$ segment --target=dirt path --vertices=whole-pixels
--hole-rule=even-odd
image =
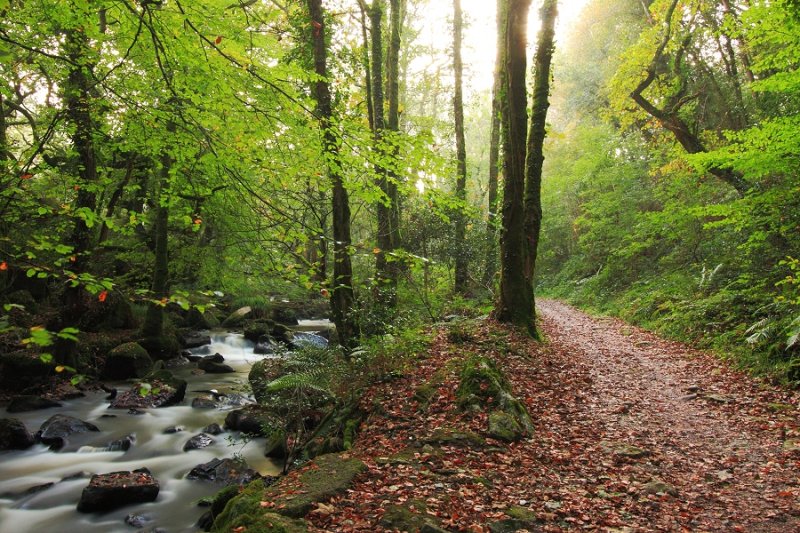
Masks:
[[[785,441],[800,440],[797,394],[754,381],[711,356],[662,339],[612,319],[592,318],[560,302],[542,301],[538,304],[548,342],[539,344],[489,321],[473,323],[467,335],[454,325],[438,328],[430,350],[411,362],[400,377],[372,388],[361,404],[371,412],[352,453],[369,467],[349,491],[309,515],[313,531],[560,531],[643,532],[655,531],[800,532],[800,451],[784,449]],[[526,405],[536,427],[528,437],[513,443],[497,441],[487,435],[487,418],[492,406],[466,412],[458,407],[455,396],[464,359],[477,354],[494,360],[512,382],[513,394]],[[477,434],[478,440],[431,444],[441,432]],[[419,391],[433,389],[423,400]],[[406,522],[396,519],[406,512]]]
[[[647,451],[653,476],[670,484],[677,490],[677,497],[668,501],[691,521],[674,524],[699,530],[722,531],[800,531],[797,456],[790,456],[783,448],[787,435],[797,424],[796,411],[778,400],[796,404],[796,398],[784,397],[767,386],[759,390],[751,379],[731,371],[707,355],[692,351],[680,344],[668,342],[613,319],[594,319],[562,303],[544,300],[538,304],[546,333],[552,345],[573,355],[576,364],[585,368],[592,380],[585,416],[590,416],[604,428],[603,438],[611,442],[629,444]]]

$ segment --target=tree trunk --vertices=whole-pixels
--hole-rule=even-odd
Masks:
[[[332,124],[332,107],[330,86],[327,77],[327,48],[325,40],[325,24],[322,0],[308,0],[308,7],[312,23],[312,37],[315,71],[319,78],[312,87],[312,92],[317,104],[317,115],[323,135],[323,150],[327,166],[327,173],[333,187],[333,226],[334,242],[333,289],[331,296],[331,308],[340,344],[348,349],[354,347],[358,339],[358,327],[354,311],[354,294],[350,253],[351,239],[349,197],[343,181],[339,151],[339,141]]]
[[[390,30],[389,45],[387,51],[387,69],[386,73],[387,95],[387,128],[391,133],[392,144],[389,151],[392,161],[397,162],[399,155],[399,147],[397,140],[400,129],[400,114],[399,110],[400,92],[400,82],[399,75],[400,62],[401,32],[405,0],[390,0],[391,13],[390,18]],[[402,247],[400,231],[400,217],[401,211],[398,184],[399,177],[394,164],[388,169],[386,193],[390,200],[389,225],[389,239],[392,250]],[[397,278],[402,268],[402,263],[396,262],[389,266],[394,270],[393,275]]]
[[[462,30],[463,20],[461,4],[461,0],[454,0],[453,45],[453,63],[455,83],[454,92],[454,120],[456,144],[456,182],[455,195],[458,200],[464,204],[466,203],[466,189],[467,171],[466,148],[464,129],[463,89],[463,66],[461,50],[462,44]],[[466,239],[466,216],[463,208],[459,207],[455,215],[455,244],[454,249],[455,257],[454,292],[461,294],[466,294],[468,281],[468,265]]]
[[[526,64],[527,20],[531,0],[500,0],[498,9],[505,8],[507,15],[504,30],[504,48],[506,81],[501,100],[503,131],[505,185],[503,199],[503,217],[501,247],[501,269],[500,291],[495,313],[498,320],[527,328],[530,332],[534,332],[534,316],[531,287],[525,275],[526,249],[524,234],[524,203],[527,126]]]
[[[498,216],[497,210],[498,196],[498,186],[500,166],[501,95],[505,81],[503,66],[504,27],[506,14],[500,11],[502,2],[498,2],[497,22],[497,48],[492,95],[491,127],[489,155],[488,196],[488,205],[486,235],[487,246],[483,279],[483,286],[492,287],[494,278],[497,271],[497,240]]]
[[[542,175],[544,158],[543,149],[546,132],[546,121],[549,104],[551,65],[553,55],[555,22],[557,15],[557,0],[545,0],[540,12],[541,27],[538,38],[535,60],[533,97],[531,123],[528,140],[527,150],[525,200],[525,220],[526,254],[525,274],[526,282],[532,289],[534,285],[534,277],[542,219],[541,190]],[[535,319],[535,300],[532,294],[532,303]]]
[[[157,203],[154,229],[155,237],[154,267],[151,289],[154,300],[161,300],[169,296],[168,232],[168,224],[169,214],[167,198],[171,170],[174,162],[171,155],[165,153],[161,158],[161,167],[155,197]],[[163,334],[164,305],[160,303],[151,303],[148,308],[142,328],[142,334],[145,338],[157,340],[161,338]],[[174,133],[176,129],[175,124],[171,122],[167,126],[167,131]]]

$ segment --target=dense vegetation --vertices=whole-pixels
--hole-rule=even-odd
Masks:
[[[556,98],[560,112],[554,123],[544,186],[545,222],[540,267],[540,290],[675,336],[738,355],[746,365],[787,370],[797,354],[800,325],[797,258],[800,246],[800,198],[798,186],[798,81],[800,15],[794,2],[658,1],[646,16],[638,2],[590,2],[572,39],[562,47],[556,74]]]
[[[449,104],[452,92],[460,93],[461,73],[445,51],[426,50],[417,43],[426,1],[282,2],[75,0],[0,0],[0,298],[4,304],[4,348],[58,342],[53,352],[59,363],[80,367],[69,343],[78,331],[92,330],[114,302],[133,303],[135,321],[152,352],[164,354],[172,347],[162,336],[174,325],[164,311],[221,305],[220,294],[238,296],[232,307],[249,303],[269,307],[271,300],[332,297],[334,316],[350,347],[359,335],[391,331],[415,318],[436,319],[499,299],[498,316],[511,309],[498,282],[499,203],[512,166],[497,163],[491,148],[508,153],[509,117],[525,115],[521,107],[490,106],[485,96],[464,111]],[[537,290],[742,356],[747,364],[788,371],[800,345],[798,143],[800,14],[794,0],[591,1],[570,37],[556,44],[549,136],[546,142]],[[535,245],[518,258],[529,284],[537,257]],[[536,177],[527,175],[526,211],[536,214]],[[499,67],[494,96],[511,98]],[[419,62],[428,53],[441,54],[446,68]],[[546,106],[547,76],[540,76],[539,99]],[[527,219],[527,236],[538,231],[537,220]],[[553,47],[545,40],[538,57]]]

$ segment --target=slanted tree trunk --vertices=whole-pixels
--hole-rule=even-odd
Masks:
[[[453,45],[453,63],[455,83],[454,92],[454,120],[456,143],[456,181],[455,196],[462,203],[466,204],[466,192],[467,170],[466,147],[464,128],[463,90],[463,66],[461,50],[463,18],[460,0],[454,0]],[[463,209],[459,208],[455,218],[455,242],[454,251],[455,255],[454,292],[465,295],[468,291],[468,265],[466,238],[466,216]]]
[[[497,48],[492,95],[492,108],[489,156],[488,189],[488,204],[486,234],[487,245],[484,270],[482,282],[485,287],[492,287],[494,278],[497,271],[497,230],[499,221],[497,212],[500,165],[501,101],[501,94],[505,82],[503,64],[504,27],[507,14],[501,11],[501,5],[505,2],[498,2],[496,22],[497,30]]]
[[[546,132],[546,121],[549,104],[550,77],[554,43],[555,22],[557,15],[557,0],[544,0],[540,13],[541,27],[538,38],[535,60],[532,111],[527,150],[525,198],[525,221],[526,257],[525,272],[526,282],[533,290],[536,261],[542,220],[541,187],[544,157],[543,149]],[[535,317],[535,301],[532,295],[532,302]]]
[[[326,26],[322,4],[322,0],[308,0],[308,7],[312,25],[312,35],[311,40],[313,47],[315,72],[319,77],[312,87],[312,92],[317,104],[317,115],[323,135],[323,150],[327,166],[327,173],[333,187],[333,197],[332,201],[334,245],[333,288],[331,296],[331,308],[340,344],[348,349],[354,347],[358,339],[358,326],[354,312],[354,297],[352,268],[350,254],[351,239],[349,197],[343,181],[339,151],[339,141],[332,122],[333,115],[330,86],[327,77],[327,63]]]
[[[502,133],[504,152],[504,179],[503,210],[501,246],[500,289],[495,311],[496,319],[524,327],[534,333],[534,314],[531,287],[525,275],[526,257],[524,203],[527,125],[527,96],[526,87],[527,59],[526,55],[527,35],[527,21],[531,0],[499,0],[498,7],[508,14],[504,26],[504,61],[506,81],[501,101],[503,129]]]

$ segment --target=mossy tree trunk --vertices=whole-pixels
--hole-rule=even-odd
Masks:
[[[331,308],[340,344],[348,348],[354,347],[358,339],[358,326],[354,312],[354,296],[352,267],[350,254],[351,238],[349,196],[344,184],[339,149],[339,140],[334,128],[331,92],[328,80],[327,63],[326,23],[321,0],[308,0],[308,7],[312,24],[311,41],[313,48],[315,72],[319,77],[312,87],[312,92],[317,104],[317,115],[323,135],[323,152],[327,167],[327,173],[333,188],[332,206],[334,243],[333,290],[331,296]]]
[[[461,49],[462,45],[462,36],[463,18],[460,0],[454,0],[453,5],[454,11],[453,34],[453,65],[455,82],[454,91],[454,120],[456,143],[456,181],[455,196],[461,202],[466,204],[467,160],[464,127],[463,90],[463,65]],[[466,239],[466,214],[460,207],[455,217],[455,245],[454,292],[461,294],[466,294],[468,290],[468,263]]]
[[[557,0],[545,0],[540,12],[541,27],[537,42],[534,71],[534,84],[531,123],[528,139],[526,169],[525,204],[525,220],[526,258],[525,271],[526,283],[533,292],[535,270],[542,219],[541,186],[544,157],[543,149],[546,132],[546,121],[549,104],[549,96],[552,58],[554,45],[554,33],[557,14]],[[535,317],[535,300],[532,292],[532,302]]]
[[[524,234],[524,200],[527,126],[526,50],[527,40],[527,19],[531,0],[500,0],[498,10],[507,14],[504,23],[504,70],[506,74],[501,101],[502,115],[502,139],[504,150],[504,186],[501,241],[500,291],[494,315],[499,321],[511,323],[534,331],[534,319],[532,289],[525,275],[526,253]]]

